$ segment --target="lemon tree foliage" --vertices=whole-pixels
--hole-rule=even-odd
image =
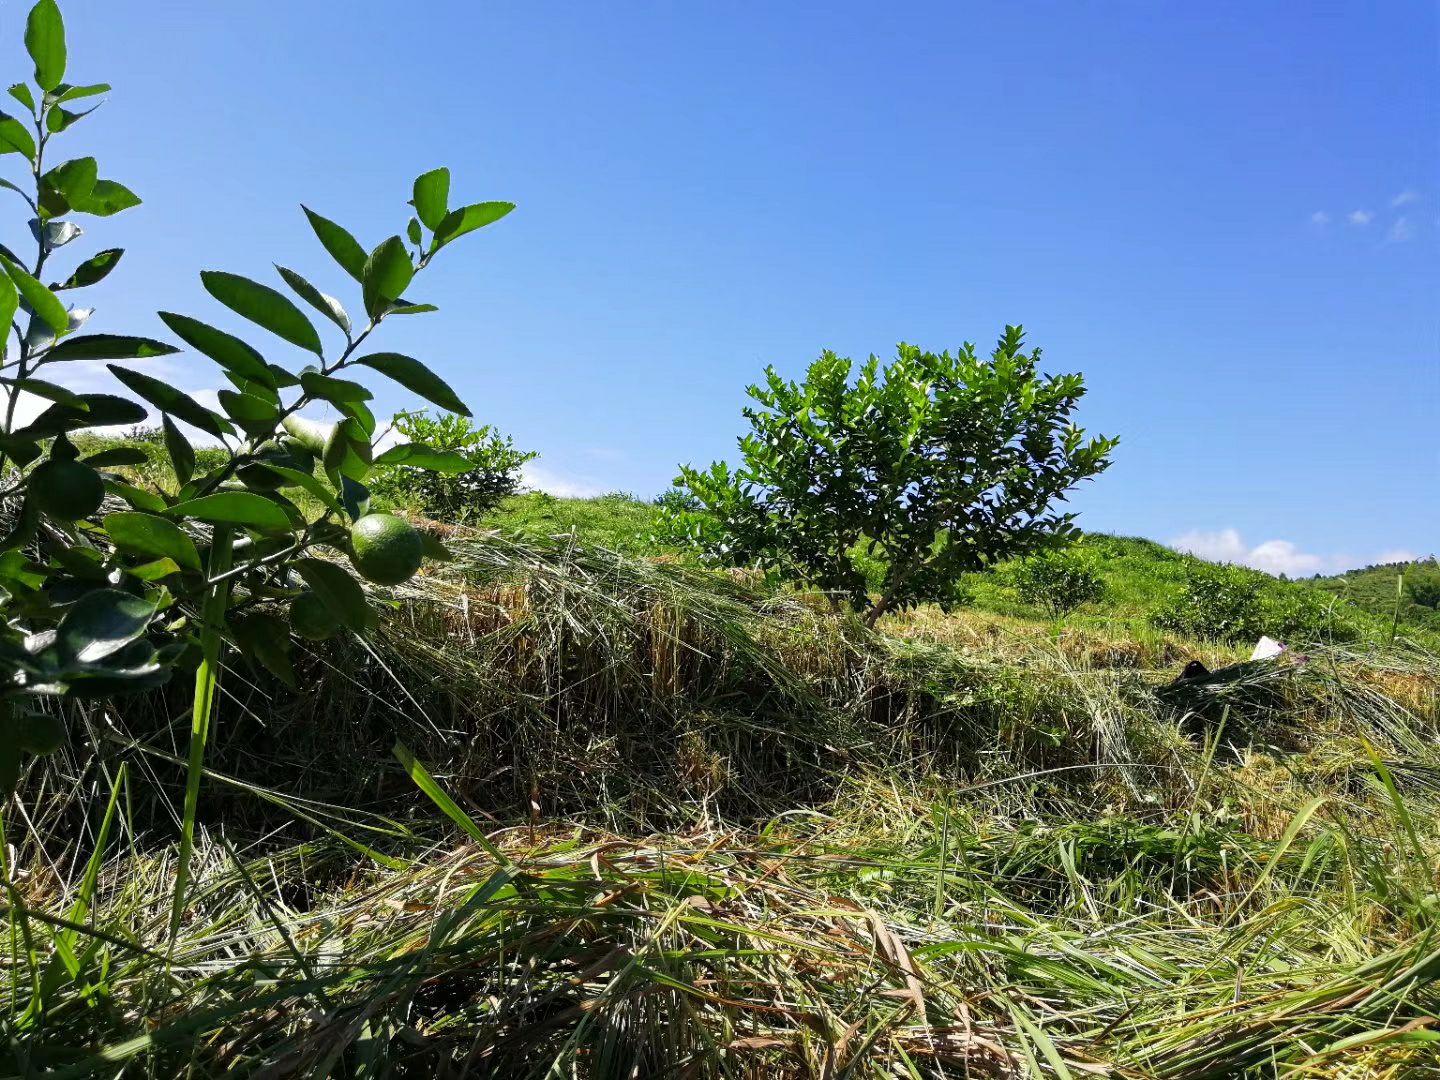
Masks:
[[[704,471],[684,465],[675,483],[683,495],[666,508],[668,528],[718,562],[756,566],[814,584],[837,606],[846,602],[873,624],[884,611],[947,594],[962,574],[1052,545],[1074,532],[1073,516],[1052,509],[1074,485],[1105,470],[1117,439],[1089,438],[1070,419],[1085,390],[1081,374],[1041,375],[1039,348],[1026,352],[1021,327],[1011,326],[986,359],[968,343],[956,353],[932,353],[904,344],[886,365],[873,356],[856,371],[853,362],[827,351],[810,366],[803,382],[788,381],[768,367],[765,382],[748,389],[755,404],[743,411],[752,429],[738,440],[743,463],[737,469],[718,462]],[[862,564],[879,557],[885,565],[879,596],[871,598]]]
[[[368,248],[337,223],[306,207],[308,226],[339,267],[343,301],[283,266],[273,284],[227,271],[204,271],[201,284],[216,302],[254,327],[243,339],[195,316],[163,310],[159,318],[180,343],[220,369],[229,384],[212,410],[134,363],[180,351],[176,344],[148,337],[84,332],[91,311],[78,296],[116,270],[124,251],[113,248],[70,260],[89,224],[140,203],[125,185],[103,176],[94,157],[69,157],[60,149],[109,85],[68,83],[64,23],[55,0],[41,0],[28,15],[24,35],[34,79],[8,88],[14,111],[0,113],[0,163],[16,166],[0,185],[27,213],[0,250],[0,326],[13,327],[0,362],[0,515],[6,524],[0,542],[0,788],[11,790],[24,755],[54,751],[65,730],[43,703],[49,696],[100,697],[157,686],[181,668],[197,673],[187,821],[225,649],[233,649],[290,682],[289,633],[318,640],[342,628],[365,630],[373,618],[360,584],[333,556],[345,556],[370,581],[397,584],[442,550],[397,517],[369,513],[366,480],[374,459],[372,393],[356,376],[386,377],[448,410],[467,411],[451,388],[417,358],[369,347],[373,334],[391,318],[436,310],[410,294],[419,276],[456,238],[506,216],[513,204],[496,201],[452,207],[447,169],[430,170],[415,181],[409,218],[397,233]],[[94,428],[143,423],[152,410],[160,415],[162,444],[172,463],[179,490],[130,485],[113,469],[141,462],[144,452],[124,446],[81,458],[74,437]],[[75,360],[104,361],[130,395],[70,392],[50,373]],[[471,466],[462,455],[411,444],[406,464],[438,473],[461,473]],[[323,425],[301,416],[310,406],[329,406],[340,419]],[[187,428],[224,444],[223,452],[195,448]]]

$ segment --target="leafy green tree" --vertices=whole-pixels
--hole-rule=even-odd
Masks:
[[[988,359],[967,343],[956,355],[930,353],[902,343],[894,360],[884,365],[873,355],[855,374],[853,362],[828,351],[811,365],[803,382],[785,381],[772,367],[749,394],[756,404],[743,412],[752,429],[738,440],[744,464],[735,469],[718,461],[705,471],[683,466],[675,483],[700,509],[677,503],[666,509],[669,535],[682,537],[716,562],[757,566],[816,585],[828,594],[835,608],[846,602],[872,624],[887,610],[950,592],[959,576],[1045,547],[1073,533],[1073,516],[1052,509],[1074,485],[1105,470],[1117,439],[1087,437],[1070,419],[1085,390],[1081,374],[1047,376],[1039,372],[1040,349],[1025,351],[1022,329],[1009,326]],[[861,560],[879,555],[886,566],[877,598],[871,600]]]
[[[219,365],[229,383],[214,412],[154,375],[112,363],[108,366],[122,386],[159,413],[177,489],[152,490],[129,484],[111,469],[145,460],[143,449],[119,446],[81,457],[73,437],[95,427],[144,423],[148,409],[125,396],[75,393],[39,375],[70,360],[133,361],[178,352],[170,343],[146,337],[80,333],[90,311],[61,297],[103,281],[122,258],[119,248],[100,251],[58,277],[50,268],[82,234],[77,216],[108,217],[140,203],[126,186],[102,176],[92,156],[53,162],[55,141],[95,110],[83,106],[110,86],[68,84],[65,29],[56,0],[40,0],[29,13],[24,34],[35,78],[8,88],[26,118],[0,114],[0,160],[24,162],[25,180],[2,185],[28,207],[32,258],[0,246],[0,326],[14,326],[15,342],[0,359],[5,422],[0,434],[0,500],[11,520],[0,547],[0,786],[12,790],[24,755],[54,751],[66,734],[44,701],[57,695],[94,698],[156,686],[181,667],[196,673],[188,771],[172,932],[183,912],[197,798],[225,649],[232,648],[292,684],[287,614],[299,602],[308,638],[330,625],[364,632],[374,619],[362,588],[340,562],[317,555],[328,547],[372,580],[391,584],[415,572],[423,554],[444,554],[396,517],[371,514],[365,480],[373,462],[460,473],[471,466],[461,455],[411,443],[374,455],[371,391],[350,376],[376,371],[447,410],[469,415],[452,390],[420,361],[399,353],[364,349],[383,322],[435,310],[406,296],[413,282],[450,243],[509,214],[512,203],[488,202],[450,208],[448,170],[434,169],[416,179],[404,230],[368,250],[340,225],[306,208],[310,228],[359,293],[358,317],[293,270],[277,268],[282,283],[326,321],[336,344],[328,348],[312,319],[278,289],[232,272],[204,271],[201,283],[214,300],[270,335],[269,348],[296,348],[308,363],[276,363],[247,342],[191,316],[165,311],[159,317],[177,338]],[[224,459],[212,467],[186,438],[182,424],[225,444]],[[16,426],[22,394],[51,402],[37,417]],[[332,406],[342,419],[322,425],[301,417],[315,403]],[[308,518],[285,492],[306,490],[322,509]]]
[[[1105,596],[1105,584],[1091,561],[1073,550],[1055,550],[1036,554],[1020,562],[1013,572],[1013,582],[1021,601],[1044,609],[1056,619],[1062,618],[1084,605],[1100,601]]]
[[[462,520],[483,514],[520,489],[522,467],[537,454],[516,449],[511,436],[503,435],[489,425],[477,426],[467,417],[448,413],[433,417],[422,410],[397,414],[394,423],[396,431],[406,440],[463,457],[469,468],[459,473],[442,473],[414,467],[402,462],[376,468],[369,485],[375,493],[396,500],[414,500],[428,516]]]

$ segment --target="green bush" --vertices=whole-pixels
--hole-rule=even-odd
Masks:
[[[1152,623],[1161,628],[1192,636],[1227,642],[1249,641],[1266,634],[1291,644],[1354,640],[1361,636],[1361,627],[1332,600],[1309,587],[1278,582],[1255,570],[1190,560],[1186,565],[1183,585],[1178,596],[1152,615]]]
[[[468,470],[448,475],[400,463],[378,467],[367,481],[373,492],[394,502],[410,504],[429,516],[447,520],[469,520],[490,510],[520,489],[522,466],[538,455],[515,449],[512,438],[501,434],[489,425],[475,425],[469,418],[454,414],[429,415],[426,410],[398,413],[394,420],[396,431],[408,440],[439,451],[457,454],[470,464]]]
[[[1022,602],[1045,609],[1054,618],[1059,619],[1086,604],[1100,601],[1105,595],[1105,585],[1090,559],[1073,549],[1040,553],[1021,561],[1011,572],[1013,584]]]
[[[872,625],[884,611],[951,594],[958,579],[998,561],[1043,549],[1073,531],[1072,516],[1051,509],[1076,484],[1105,470],[1116,439],[1087,438],[1071,417],[1085,391],[1081,375],[1042,376],[1039,349],[1025,350],[1021,328],[1009,326],[988,359],[967,344],[953,357],[901,344],[896,358],[883,366],[873,355],[855,374],[853,362],[828,351],[810,366],[803,382],[786,381],[771,367],[763,384],[748,388],[756,406],[744,410],[752,430],[738,441],[744,464],[734,470],[721,461],[702,471],[684,465],[675,483],[700,506],[698,511],[671,502],[664,510],[670,532],[718,563],[757,567],[825,590],[835,608],[846,602]],[[867,570],[878,560],[883,570],[874,601]]]

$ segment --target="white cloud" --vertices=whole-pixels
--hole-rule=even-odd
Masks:
[[[1392,199],[1390,204],[1394,209],[1420,201],[1420,193],[1413,189],[1408,189],[1398,194]]]
[[[1415,235],[1415,229],[1409,218],[1403,215],[1395,219],[1387,234],[1387,241],[1393,243],[1401,243],[1413,239]]]
[[[1351,212],[1348,216],[1348,221],[1352,224],[1358,226],[1367,226],[1374,218],[1375,214],[1369,210],[1358,209]]]
[[[1370,564],[1410,561],[1416,557],[1412,552],[1396,549],[1386,550],[1364,558],[1341,552],[1325,554],[1304,551],[1290,540],[1272,539],[1251,546],[1234,527],[1216,530],[1193,530],[1171,540],[1169,546],[1179,551],[1187,552],[1211,561],[1247,566],[1274,575],[1283,575],[1293,578],[1346,571]]]
[[[522,469],[522,478],[524,485],[528,488],[564,498],[591,498],[612,491],[614,487],[596,483],[591,478],[566,476],[529,461]]]
[[[1324,211],[1316,211],[1311,215],[1310,220],[1312,224],[1318,227],[1322,227],[1328,224],[1331,220],[1330,215]]]

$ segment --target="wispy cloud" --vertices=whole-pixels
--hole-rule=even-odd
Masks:
[[[1337,573],[1370,564],[1412,561],[1418,556],[1409,551],[1394,549],[1363,556],[1340,552],[1325,554],[1305,551],[1292,541],[1281,539],[1271,539],[1251,546],[1236,528],[1225,528],[1216,530],[1193,530],[1171,540],[1169,545],[1178,551],[1187,552],[1212,561],[1246,566],[1274,575],[1283,575],[1293,578],[1311,576],[1318,573]]]
[[[1347,219],[1352,225],[1361,226],[1365,226],[1371,223],[1375,216],[1373,212],[1362,209],[1356,209],[1349,214]]]
[[[1414,189],[1406,189],[1393,197],[1390,204],[1392,208],[1399,208],[1420,201],[1420,193]]]
[[[1394,221],[1387,233],[1387,241],[1393,243],[1399,243],[1408,241],[1414,238],[1415,234],[1414,225],[1408,217],[1402,215]]]
[[[1322,227],[1328,225],[1332,219],[1326,211],[1316,211],[1311,215],[1310,220],[1312,224],[1318,227]]]

